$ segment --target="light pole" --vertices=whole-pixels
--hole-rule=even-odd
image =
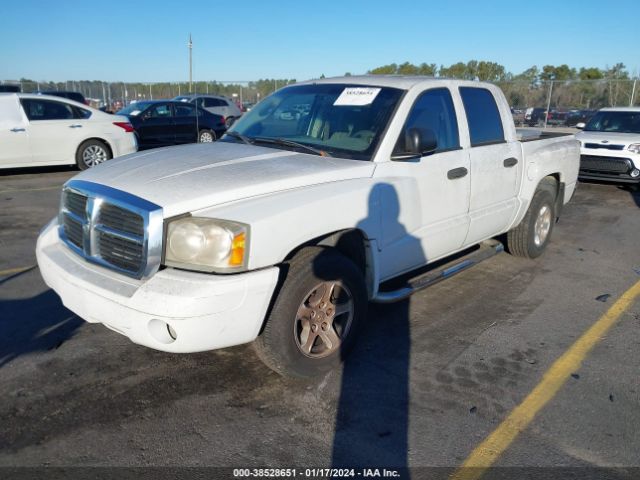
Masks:
[[[188,46],[189,52],[189,92],[192,93],[192,38],[190,33]]]

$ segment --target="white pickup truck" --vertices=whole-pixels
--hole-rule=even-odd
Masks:
[[[359,327],[366,322],[367,302],[393,302],[502,250],[502,244],[491,239],[505,233],[506,248],[513,254],[533,258],[543,253],[561,210],[575,190],[579,166],[579,141],[561,134],[518,138],[507,102],[499,88],[485,83],[414,77],[363,76],[310,81],[283,88],[259,103],[217,143],[166,148],[126,156],[77,175],[63,186],[60,214],[43,229],[37,244],[37,259],[44,279],[70,309],[89,322],[98,322],[142,345],[169,352],[197,352],[251,342],[267,365],[283,375],[311,376],[337,365],[352,345]],[[400,275],[408,279],[400,289],[389,287]],[[421,276],[410,278],[415,269],[422,269]],[[447,264],[445,258],[454,254],[457,259]],[[437,270],[427,265],[440,260]]]

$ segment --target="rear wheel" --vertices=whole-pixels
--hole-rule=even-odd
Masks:
[[[235,117],[227,117],[225,121],[225,125],[227,129],[231,127],[235,121]]]
[[[541,255],[545,249],[550,239],[557,216],[555,209],[557,190],[557,181],[552,177],[548,177],[542,180],[535,193],[525,216],[519,225],[507,233],[507,248],[512,255],[530,258],[535,258]]]
[[[281,375],[301,377],[311,377],[329,370],[339,364],[353,345],[359,328],[365,318],[368,299],[362,273],[353,262],[335,250],[318,247],[309,247],[301,250],[284,268],[288,269],[287,274],[269,315],[264,330],[254,344],[258,355],[266,365]]]
[[[199,143],[210,143],[215,141],[217,137],[216,136],[215,132],[211,130],[200,130],[198,139]]]
[[[112,155],[110,150],[104,142],[95,139],[91,139],[82,143],[78,149],[76,155],[76,161],[77,165],[80,170],[85,170],[100,164],[112,158]]]

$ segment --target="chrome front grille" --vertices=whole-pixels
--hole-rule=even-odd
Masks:
[[[124,192],[101,185],[72,179],[63,189],[59,223],[59,236],[73,251],[92,262],[137,278],[148,276],[156,271],[160,265],[162,245],[162,209],[157,205]]]
[[[100,209],[97,219],[98,223],[108,228],[120,231],[139,237],[144,236],[144,220],[140,215],[128,210],[106,202]]]
[[[63,223],[67,239],[77,247],[82,249],[83,245],[83,227],[82,223],[72,217],[66,214],[63,218]]]

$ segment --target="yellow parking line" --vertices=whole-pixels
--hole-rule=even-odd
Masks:
[[[54,186],[50,187],[35,188],[19,189],[12,189],[0,190],[0,194],[11,193],[23,192],[42,191],[59,189],[63,188],[60,186]]]
[[[30,265],[32,266],[14,268],[5,270],[0,270],[0,277],[11,275],[27,271],[36,267],[36,265]]]
[[[598,321],[594,324],[547,370],[540,382],[530,393],[488,437],[474,449],[462,465],[450,478],[454,480],[478,480],[486,471],[511,444],[524,429],[529,425],[536,415],[556,394],[568,379],[570,375],[579,369],[584,359],[598,342],[640,295],[640,280],[623,294]]]

